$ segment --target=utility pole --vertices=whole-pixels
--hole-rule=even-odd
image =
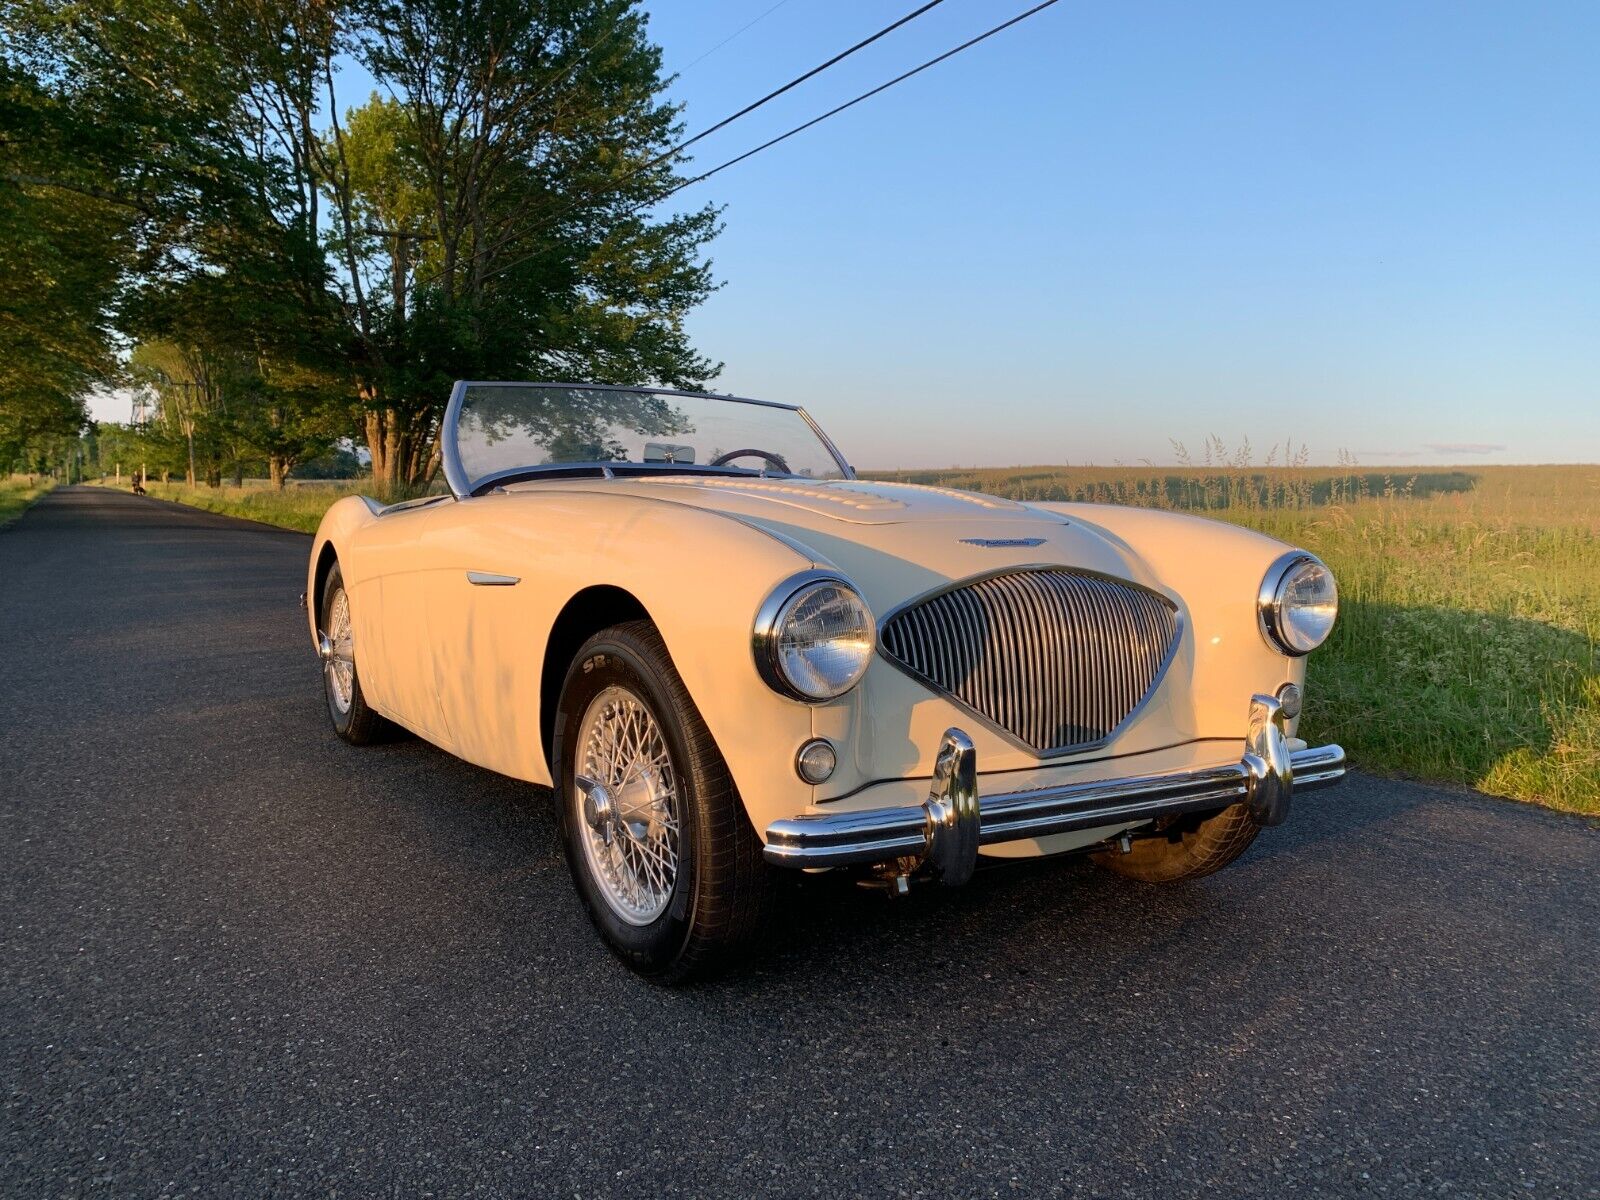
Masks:
[[[183,417],[187,440],[188,462],[188,483],[190,487],[196,487],[196,478],[194,452],[194,437],[193,390],[199,386],[193,381],[180,381],[181,385],[187,390],[190,398]]]
[[[131,410],[130,424],[137,430],[142,430],[151,418],[155,407],[155,401],[142,391],[134,391]]]

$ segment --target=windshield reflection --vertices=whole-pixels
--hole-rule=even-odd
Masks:
[[[521,383],[458,384],[445,426],[445,464],[452,488],[465,495],[491,482],[547,474],[570,474],[585,467],[621,472],[694,470],[703,472],[791,476],[819,479],[847,477],[848,469],[814,425],[798,409],[706,394],[588,385],[548,385]]]

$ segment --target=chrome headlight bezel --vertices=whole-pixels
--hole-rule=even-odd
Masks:
[[[1274,650],[1291,657],[1304,657],[1323,644],[1337,621],[1338,605],[1337,583],[1332,573],[1320,559],[1306,551],[1295,550],[1286,553],[1275,560],[1263,578],[1258,596],[1258,618],[1263,637]],[[1315,639],[1295,628],[1294,610],[1285,604],[1291,584],[1303,571],[1320,570],[1325,574],[1332,591],[1334,617]]]
[[[752,640],[755,663],[764,682],[775,691],[790,698],[813,704],[828,702],[846,694],[860,682],[876,650],[877,628],[871,611],[857,588],[836,571],[811,570],[790,577],[773,590],[757,613]],[[860,609],[867,641],[865,651],[847,679],[826,688],[807,686],[807,681],[795,679],[786,665],[785,630],[803,601],[821,587],[833,587],[849,595]]]

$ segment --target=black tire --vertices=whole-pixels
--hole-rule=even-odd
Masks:
[[[1099,864],[1123,876],[1151,883],[1179,882],[1198,878],[1214,873],[1234,861],[1251,845],[1259,830],[1244,804],[1236,804],[1198,823],[1191,822],[1168,833],[1133,841],[1130,852],[1107,851],[1096,854],[1095,859]]]
[[[638,620],[612,627],[590,638],[578,652],[565,679],[555,720],[553,754],[563,847],[573,881],[589,915],[610,949],[637,974],[659,984],[675,984],[706,975],[726,963],[757,938],[771,908],[775,881],[723,759],[675,669],[659,633],[649,621]],[[581,724],[594,699],[614,688],[626,689],[647,709],[659,729],[671,769],[678,822],[677,865],[664,911],[644,925],[624,920],[610,900],[582,839],[593,836],[583,813],[583,791],[578,787]]]
[[[340,738],[353,745],[362,746],[390,740],[396,735],[397,727],[371,709],[365,699],[360,683],[359,670],[354,661],[354,651],[352,642],[350,697],[347,707],[343,706],[332,668],[325,662],[322,673],[325,701],[335,731]],[[336,561],[326,578],[318,604],[318,633],[328,633],[333,625],[332,616],[337,596],[344,592],[341,569]]]

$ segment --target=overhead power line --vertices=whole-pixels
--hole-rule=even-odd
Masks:
[[[1058,0],[1045,1],[936,57],[838,106],[704,172],[678,183],[649,203],[658,203],[679,191],[702,181],[790,138],[932,67],[1054,5]]]
[[[788,0],[779,0],[765,10],[759,15],[716,44],[678,71],[680,75],[697,65],[729,43],[737,38],[788,2]]]
[[[647,170],[736,121],[826,70],[941,4],[945,0],[931,0],[803,74],[793,79],[734,113],[664,152],[638,169]]]
[[[615,191],[639,175],[678,155],[686,148],[717,132],[912,21],[941,4],[945,0],[930,0],[879,30],[689,138],[673,146],[629,171],[623,177],[604,188],[560,207],[524,232],[531,233],[549,226],[580,206]],[[498,274],[527,260],[530,255],[505,264],[489,274]],[[440,276],[436,273],[415,283],[417,287],[433,282]],[[670,191],[646,203],[655,203]]]
[[[1045,0],[1034,6],[935,57],[840,105],[702,173],[679,182],[659,195],[631,206],[624,215],[661,202],[678,192],[708,178],[907,80],[920,73],[1012,27],[1059,2],[1059,0]],[[537,257],[539,251],[513,259],[488,273],[492,277]],[[560,218],[578,205],[574,204],[557,211],[541,225]]]

